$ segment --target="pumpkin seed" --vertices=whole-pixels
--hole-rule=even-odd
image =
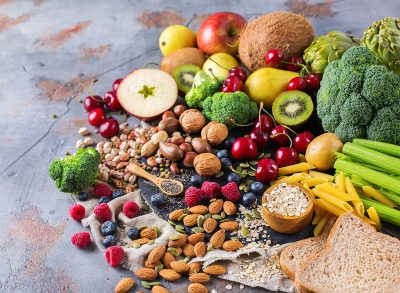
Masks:
[[[250,172],[252,173],[248,173],[248,177],[249,176],[255,177],[256,175],[256,173],[254,172]]]
[[[151,240],[150,240],[146,243],[149,245],[151,245],[155,243],[155,240],[153,239]]]
[[[240,163],[240,167],[244,168],[248,168],[249,166],[249,164],[245,163]]]
[[[151,287],[149,283],[145,281],[141,281],[141,283],[142,287],[146,289],[150,289]]]
[[[169,239],[175,241],[180,239],[180,235],[179,234],[175,234],[171,236],[170,235]]]
[[[185,234],[187,232],[185,230],[181,229],[176,229],[176,231],[182,234]]]
[[[185,213],[181,215],[178,219],[178,221],[183,221],[183,220],[188,214]]]
[[[203,216],[205,220],[211,217],[211,213],[208,213]]]
[[[254,183],[254,180],[249,179],[245,181],[245,185],[250,186]]]
[[[174,222],[170,220],[168,220],[168,222],[170,225],[175,226],[176,225],[175,222]]]
[[[247,193],[248,192],[249,192],[251,188],[248,186],[246,186],[243,191]]]
[[[258,161],[254,160],[255,161],[250,161],[250,164],[253,165],[258,165]]]
[[[182,260],[186,263],[187,263],[192,259],[188,256],[186,257]]]
[[[212,218],[216,219],[217,220],[222,220],[222,219],[221,215],[215,214],[211,216],[213,217]]]
[[[268,153],[264,154],[263,158],[270,158],[271,157],[271,153]]]
[[[188,214],[186,215],[190,214],[190,212],[188,208],[185,208],[184,210],[184,214]]]
[[[244,190],[245,186],[244,182],[243,184],[242,182],[239,186],[239,190]]]
[[[264,153],[260,153],[257,158],[258,159],[260,159],[264,157]]]
[[[204,216],[203,217],[202,215],[198,217],[197,220],[197,225],[198,227],[202,227],[204,222],[205,221]]]
[[[238,240],[238,238],[236,237],[230,237],[231,240]]]
[[[207,247],[207,251],[209,252],[213,250],[214,250],[214,249],[210,243]]]
[[[238,166],[235,170],[237,171],[235,172],[241,173],[242,171],[242,167]]]
[[[216,198],[212,198],[211,200],[210,198],[210,202],[212,202],[216,201]]]
[[[201,227],[195,227],[191,230],[195,233],[203,233],[204,231],[205,230]]]
[[[131,244],[132,248],[140,248],[141,245],[138,243],[133,243]]]
[[[222,219],[225,219],[227,215],[226,214],[223,210],[221,213],[222,214],[220,214]]]
[[[151,227],[156,231],[157,235],[158,238],[161,234],[161,229],[160,231],[159,227],[155,226]]]
[[[154,267],[156,268],[154,268],[156,272],[158,272],[164,268],[165,267],[161,264],[156,266]]]
[[[166,250],[169,252],[173,255],[176,256],[178,256],[178,253],[176,249],[171,247],[170,247]]]
[[[149,285],[152,286],[157,286],[161,285],[161,283],[157,281],[153,282],[150,282]]]
[[[247,237],[249,235],[249,231],[247,227],[243,226],[242,225],[240,232],[243,237]]]
[[[253,209],[253,214],[256,219],[261,219],[262,218],[260,213],[257,211],[259,210]]]
[[[254,220],[253,216],[251,215],[247,212],[245,212],[245,216],[247,219],[252,221],[253,220]]]
[[[175,229],[184,230],[184,226],[182,225],[177,225],[176,224]]]
[[[219,171],[215,176],[217,178],[221,177],[225,174],[224,173],[223,171]]]
[[[230,219],[226,218],[224,219],[223,219],[219,222],[222,223],[228,221],[230,221]]]

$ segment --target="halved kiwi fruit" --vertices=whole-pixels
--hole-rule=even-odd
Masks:
[[[178,67],[173,71],[173,76],[177,84],[179,90],[186,93],[187,92],[191,89],[193,82],[195,76],[197,72],[201,71],[201,68],[197,66],[190,64],[186,64]]]
[[[306,122],[310,118],[312,114],[314,109],[314,105],[311,97],[307,94],[301,91],[293,90],[295,91],[286,91],[281,93],[274,101],[272,107],[272,112],[275,119],[279,124],[282,124],[287,126],[294,127],[300,126]]]

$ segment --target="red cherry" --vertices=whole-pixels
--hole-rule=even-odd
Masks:
[[[232,76],[236,76],[237,77],[243,82],[245,81],[247,77],[247,72],[246,74],[245,70],[240,67],[234,67],[228,71],[228,77]]]
[[[237,139],[236,139],[231,148],[232,157],[237,160],[248,159],[254,159],[257,155],[257,145],[249,138],[245,137],[241,137]]]
[[[258,164],[258,166],[256,172],[256,179],[261,182],[264,183],[269,183],[269,182],[274,180],[278,177],[279,171],[279,169],[277,163],[272,159],[261,159]]]
[[[295,65],[298,64],[304,64],[304,60],[300,57],[296,56],[297,57],[292,57],[286,60],[292,64],[287,64],[286,69],[286,70],[291,71],[297,72],[301,70],[303,68],[299,65]]]
[[[275,155],[276,161],[279,167],[283,167],[295,164],[299,162],[299,158],[297,150],[291,147],[281,147],[279,148],[278,148]]]
[[[103,108],[103,101],[101,97],[97,95],[92,95],[94,96],[88,96],[84,99],[83,104],[84,107],[87,112],[89,112],[97,108]]]
[[[112,89],[116,92],[119,86],[123,79],[116,79],[113,83]]]
[[[289,82],[287,88],[288,91],[294,90],[305,91],[307,87],[307,84],[304,78],[302,77],[293,77]]]
[[[257,149],[259,150],[263,150],[264,149],[270,144],[271,140],[271,139],[267,133],[259,131],[258,129],[254,129],[254,130],[250,132],[249,136],[252,141],[257,145]]]
[[[295,137],[293,140],[293,147],[298,151],[301,153],[305,153],[307,148],[311,141],[315,138],[313,134],[312,133],[308,131],[304,131],[296,136]]]
[[[101,108],[97,108],[95,109],[90,111],[88,115],[88,123],[93,126],[99,126],[105,119],[104,113],[102,109]]]
[[[104,101],[106,102],[108,107],[110,111],[118,111],[122,109],[122,108],[119,102],[115,91],[110,91],[106,93],[104,97]]]
[[[273,120],[270,116],[263,114],[256,120],[256,124],[254,126],[253,130],[258,130],[266,133],[270,133],[275,126],[276,126]]]
[[[272,49],[268,51],[265,56],[265,61],[268,67],[277,68],[281,67],[280,66],[281,61],[282,61],[284,56],[281,50],[277,49]]]
[[[318,91],[318,90],[320,87],[320,78],[318,74],[312,73],[307,75],[304,78],[306,82],[307,86],[307,89],[311,91]]]
[[[236,76],[230,76],[225,79],[225,80],[222,87],[222,92],[229,92],[242,91],[243,89],[243,82]]]
[[[118,121],[113,118],[110,118],[106,120],[100,125],[99,130],[100,135],[106,138],[110,138],[114,136],[118,133],[119,129],[119,125]]]
[[[289,138],[290,134],[287,128],[281,125],[277,126],[271,131],[271,137],[274,142],[279,146],[286,146],[290,145],[290,140]]]

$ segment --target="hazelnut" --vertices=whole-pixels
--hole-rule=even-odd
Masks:
[[[169,140],[169,142],[179,146],[180,145],[185,141],[183,137],[179,136],[172,136]]]
[[[193,167],[194,165],[194,160],[197,155],[197,153],[193,152],[189,151],[191,152],[187,152],[184,157],[183,161],[183,165],[186,167]]]
[[[178,146],[183,150],[184,153],[191,152],[193,150],[191,144],[190,144],[186,142],[183,143]]]
[[[187,110],[187,107],[184,105],[178,105],[174,107],[173,111],[175,115],[175,116],[179,118],[182,113],[186,110]]]
[[[209,143],[205,140],[199,137],[195,137],[197,138],[193,138],[191,144],[194,150],[198,153],[207,153],[211,152],[211,147]]]
[[[180,160],[183,156],[183,151],[176,145],[171,143],[163,142],[161,141],[159,144],[159,150],[161,154],[162,155],[167,159],[175,162]]]
[[[210,153],[204,153],[197,155],[194,160],[194,166],[196,171],[200,176],[207,177],[213,176],[217,174],[221,169],[221,165],[220,161],[214,154]]]
[[[170,117],[176,118],[175,114],[173,112],[169,111],[165,111],[163,114],[161,119],[164,119]]]
[[[175,118],[171,117],[167,117],[167,118],[161,120],[158,125],[158,129],[159,131],[164,130],[170,135],[178,129],[179,125],[179,121]]]
[[[201,134],[202,139],[203,139],[209,142],[211,146],[216,146],[222,143],[228,136],[228,129],[226,125],[216,121],[213,121],[209,123],[202,129]]]
[[[180,116],[179,121],[183,130],[188,133],[195,133],[200,131],[204,126],[206,122],[205,116],[199,111],[195,109],[188,109],[183,112]]]

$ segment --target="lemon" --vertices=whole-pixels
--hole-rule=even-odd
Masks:
[[[233,57],[230,55],[226,53],[216,53],[209,57],[204,64],[202,69],[210,76],[213,77],[217,77],[225,79],[227,76],[229,69],[233,68],[234,67],[238,67],[239,65],[238,61]]]
[[[196,33],[187,27],[182,25],[173,25],[166,28],[161,34],[159,40],[159,46],[161,51],[164,56],[166,56],[179,49],[189,47],[196,47]]]

